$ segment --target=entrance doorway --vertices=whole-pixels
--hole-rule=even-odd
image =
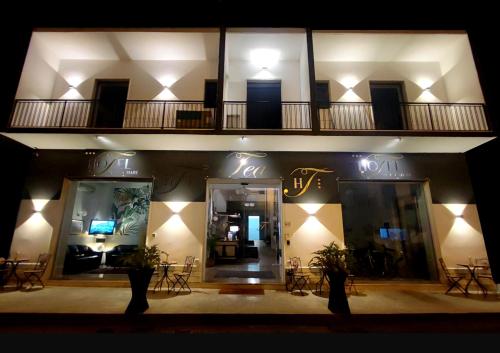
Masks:
[[[204,281],[209,282],[238,283],[256,284],[261,283],[282,283],[283,274],[281,222],[281,181],[261,181],[223,180],[210,180],[207,185],[207,238],[206,243]]]
[[[247,81],[247,129],[282,129],[282,116],[281,93],[281,81],[267,80],[260,80],[256,81]]]
[[[127,98],[129,84],[129,80],[97,80],[95,94],[96,104],[94,114],[95,127],[108,128],[122,128],[126,102]]]
[[[403,86],[402,82],[370,82],[370,87],[371,97],[376,128],[378,130],[401,130],[405,128],[404,121],[405,114],[402,103],[405,102]]]

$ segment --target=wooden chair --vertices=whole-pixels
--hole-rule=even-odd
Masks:
[[[447,279],[448,283],[448,288],[445,293],[446,294],[450,292],[453,288],[456,288],[466,296],[469,294],[466,291],[464,286],[459,282],[466,277],[462,276],[464,275],[457,275],[459,274],[452,275],[448,269],[448,268],[445,263],[443,258],[439,258],[439,261],[443,271]]]
[[[311,292],[309,275],[305,274],[302,269],[300,257],[291,257],[290,260],[291,267],[293,272],[292,283],[291,287],[290,292],[293,292],[297,288],[302,296],[303,294],[304,296],[303,289],[306,285]]]
[[[44,284],[42,278],[48,266],[49,261],[52,254],[44,253],[39,255],[37,262],[35,266],[32,270],[27,270],[23,271],[25,279],[23,285],[28,281],[30,285],[29,289],[31,289],[37,282],[41,284],[44,289]]]
[[[190,275],[191,275],[195,260],[195,256],[186,256],[185,262],[183,268],[181,272],[173,272],[174,279],[173,283],[172,288],[169,288],[168,292],[173,291],[175,292],[175,288],[177,284],[180,286],[177,291],[176,296],[183,288],[188,289],[190,294],[192,292],[190,286],[189,288],[188,282]]]

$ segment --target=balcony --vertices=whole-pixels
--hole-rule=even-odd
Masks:
[[[400,115],[402,119],[402,130],[421,131],[441,131],[445,132],[462,131],[469,131],[473,132],[489,130],[484,106],[483,104],[447,103],[402,103],[400,109]],[[374,119],[373,106],[371,102],[331,102],[328,108],[318,109],[321,131],[352,130],[382,130]]]
[[[215,108],[206,108],[203,101],[161,101],[157,100],[151,101],[130,100],[125,103],[122,129],[182,130],[201,129],[210,130],[215,128]],[[95,121],[96,116],[95,111],[99,101],[93,100],[17,100],[15,105],[10,124],[10,128],[35,128],[39,129],[52,128],[91,128],[96,127]]]
[[[158,101],[129,100],[125,103],[122,127],[114,130],[162,130],[166,131],[187,130],[204,130],[213,131],[215,127],[215,108],[207,108],[203,101]],[[402,128],[398,131],[429,132],[484,132],[489,131],[484,104],[448,103],[405,103],[401,105]],[[95,100],[16,100],[10,124],[10,129],[91,129],[97,127],[95,108],[99,102]],[[281,102],[281,121],[276,122],[280,128],[269,129],[249,127],[247,113],[248,104],[244,101],[225,101],[223,113],[223,129],[229,133],[254,130],[258,131],[263,130],[291,132],[312,132],[310,102]],[[343,131],[372,132],[386,130],[377,126],[372,104],[368,102],[331,102],[328,108],[318,108],[319,125],[321,133],[336,134]]]

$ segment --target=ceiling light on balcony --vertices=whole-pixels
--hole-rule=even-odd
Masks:
[[[266,49],[263,48],[259,49],[255,49],[250,52],[250,60],[253,64],[262,68],[262,69],[266,69],[273,66],[277,64],[280,58],[280,51],[273,49]]]

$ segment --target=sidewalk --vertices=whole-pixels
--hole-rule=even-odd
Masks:
[[[232,331],[249,327],[275,329],[322,332],[341,331],[352,329],[363,332],[422,331],[433,327],[440,332],[500,332],[500,297],[494,295],[482,296],[478,294],[466,298],[460,294],[444,295],[441,287],[431,290],[394,289],[388,286],[376,289],[361,289],[357,295],[350,295],[349,300],[352,316],[347,321],[331,313],[327,308],[328,298],[309,293],[305,296],[294,295],[282,290],[265,290],[263,295],[220,294],[217,288],[193,288],[192,294],[167,295],[166,291],[148,294],[149,308],[134,325],[141,323],[145,325],[145,330],[163,330],[174,325],[176,329],[197,330],[227,330]],[[122,330],[130,324],[123,314],[131,296],[130,288],[48,286],[44,289],[29,291],[0,291],[0,329],[5,328],[7,321],[26,327],[49,329],[50,325],[61,330],[75,328],[75,323],[95,332],[108,326],[111,331]]]

